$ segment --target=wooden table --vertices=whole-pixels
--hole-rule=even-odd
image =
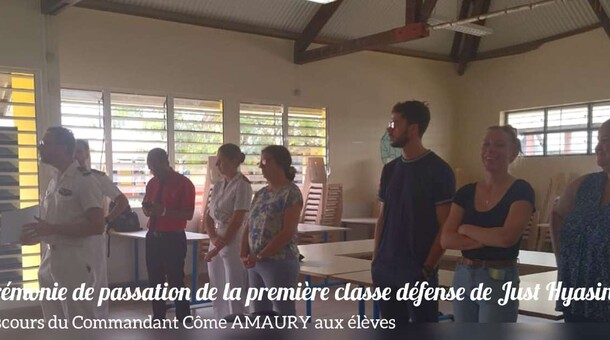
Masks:
[[[343,218],[341,221],[341,225],[350,229],[353,229],[354,226],[364,226],[368,228],[367,237],[368,239],[374,238],[374,229],[377,221],[377,217],[362,217],[360,218]]]
[[[557,281],[557,270],[546,272],[520,276],[520,287],[534,289],[538,284],[540,288],[540,292],[538,301],[534,300],[523,300],[519,302],[519,312],[524,315],[525,315],[554,320],[559,320],[563,319],[563,313],[555,310],[556,300],[548,301],[548,293],[546,290],[546,286],[549,282],[553,282]]]
[[[341,219],[341,223],[344,224],[355,224],[370,225],[375,226],[377,219],[376,217],[362,217],[358,218],[345,218]]]
[[[327,279],[334,279],[366,286],[372,286],[372,279],[370,269],[371,263],[370,256],[373,250],[374,240],[368,239],[355,241],[338,242],[323,244],[300,245],[299,250],[305,257],[304,261],[301,266],[301,273]],[[538,301],[521,300],[519,310],[520,314],[555,320],[562,319],[562,313],[554,311],[556,301],[548,301],[543,293]],[[556,262],[553,254],[533,251],[520,250],[519,263],[523,266],[530,266],[539,270],[547,270],[556,268]],[[520,287],[533,287],[539,283],[543,291],[548,282],[556,280],[556,270],[526,275],[522,275]],[[454,272],[450,270],[439,270],[439,285],[446,287],[452,286]],[[450,258],[456,258],[461,256],[461,251],[448,250],[443,257]]]
[[[308,234],[323,233],[323,242],[326,243],[328,242],[328,232],[343,232],[343,240],[346,241],[346,232],[349,228],[329,226],[319,225],[315,224],[311,224],[299,223],[298,226],[298,233],[303,234]]]
[[[111,237],[115,236],[120,237],[129,238],[134,240],[134,281],[137,286],[140,286],[140,281],[139,244],[138,240],[144,240],[148,231],[147,229],[131,232],[117,232],[111,229],[109,235]],[[193,251],[192,258],[192,288],[196,290],[198,273],[198,241],[209,240],[209,236],[205,234],[185,231],[187,242],[192,244]],[[325,226],[310,224],[298,224],[298,231],[301,233],[324,233],[338,231],[344,231],[348,228]]]

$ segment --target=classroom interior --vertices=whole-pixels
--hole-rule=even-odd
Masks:
[[[341,218],[333,225],[349,229],[331,234],[329,244],[344,240],[361,240],[352,248],[344,251],[337,246],[324,248],[324,258],[318,258],[316,248],[304,248],[305,259],[328,266],[357,263],[353,273],[366,271],[366,252],[372,249],[370,227],[375,215],[379,179],[383,165],[381,143],[394,103],[414,99],[427,102],[433,118],[423,140],[425,146],[447,161],[455,171],[460,185],[481,178],[480,146],[486,127],[507,123],[507,113],[558,107],[597,107],[600,115],[610,119],[610,28],[609,22],[580,27],[565,22],[561,29],[572,26],[574,33],[542,43],[536,48],[500,57],[468,62],[462,75],[457,72],[458,64],[453,60],[438,60],[366,50],[299,65],[293,61],[294,40],[210,27],[201,24],[156,19],[137,15],[89,8],[101,5],[101,1],[75,1],[58,14],[42,15],[40,0],[0,0],[0,73],[5,79],[26,74],[30,78],[21,84],[31,90],[22,126],[30,133],[18,142],[30,143],[30,154],[47,127],[61,125],[67,89],[99,94],[102,116],[110,117],[111,96],[162,98],[160,107],[185,99],[219,104],[221,142],[241,143],[244,105],[278,107],[289,114],[291,108],[311,108],[323,113],[325,128],[323,177],[326,185],[341,184]],[[532,261],[532,266],[545,268],[528,273],[541,276],[555,269],[546,233],[549,208],[568,180],[576,175],[600,171],[589,145],[574,152],[563,148],[562,152],[521,156],[511,167],[512,174],[529,182],[535,190],[538,213],[523,248],[544,254]],[[140,276],[145,279],[143,244],[134,255],[133,239],[112,237],[108,271],[110,286],[134,281],[134,261],[140,261]],[[37,155],[30,155],[19,166],[17,177],[29,184],[21,193],[20,208],[36,204],[38,192],[45,189],[52,172],[45,166],[36,166]],[[27,259],[39,257],[39,249],[20,249],[0,252],[5,268],[0,269],[0,281],[6,282],[18,271],[22,281],[35,285],[36,264],[25,265]],[[314,302],[313,313],[321,317],[348,317],[357,313],[357,303]],[[148,303],[111,303],[111,317],[147,316]],[[36,303],[4,302],[0,306],[0,315],[11,316],[41,312]],[[565,20],[567,10],[586,9],[586,15],[596,17],[588,2],[578,0],[571,4],[553,5]],[[554,315],[538,315],[534,312],[521,314],[519,322],[555,322],[561,319]],[[10,92],[0,84],[0,113],[11,105]],[[333,272],[328,276],[318,267],[318,275],[312,275],[315,282],[347,273]],[[103,166],[115,163],[113,155],[95,154]],[[443,37],[444,41],[452,42],[454,32],[438,30],[430,33]],[[190,246],[185,269],[190,281],[193,263]],[[186,230],[196,232],[200,217],[195,217]],[[503,6],[518,6],[531,1],[503,1]],[[584,130],[590,144],[593,129],[590,121]],[[310,17],[295,19],[297,27],[305,27]],[[116,1],[131,6],[115,7],[135,9],[138,1]],[[199,262],[200,284],[205,281],[205,267]],[[356,35],[366,35],[372,26],[362,25]],[[365,283],[366,279],[348,276],[343,281]],[[451,314],[451,303],[442,303],[441,312]],[[374,0],[367,0],[362,14],[374,7]],[[209,308],[196,309],[198,315],[210,316]],[[312,14],[319,5],[308,3],[305,8]],[[609,15],[610,1],[599,1]],[[297,311],[304,314],[307,307],[299,301]],[[306,242],[322,242],[321,238],[309,237]],[[388,11],[373,12],[379,20]],[[266,6],[277,5],[279,1],[265,0]],[[171,143],[177,137],[167,135],[165,143]],[[526,17],[530,14],[515,13],[506,16]],[[372,305],[368,304],[366,314],[373,316]],[[454,14],[459,5],[446,10]],[[279,120],[288,121],[284,111]],[[13,268],[15,258],[21,268]],[[325,261],[338,255],[339,260]]]

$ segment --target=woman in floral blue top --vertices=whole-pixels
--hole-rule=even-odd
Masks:
[[[297,228],[303,203],[303,199],[300,190],[293,182],[296,172],[295,168],[291,166],[292,160],[289,152],[284,146],[272,145],[263,149],[259,166],[268,184],[254,195],[242,242],[241,257],[244,266],[248,269],[249,283],[250,287],[257,288],[268,287],[296,287],[299,273],[299,252],[297,246]],[[253,302],[253,312],[268,312],[275,311],[282,315],[296,315],[295,301],[278,301],[262,300]]]

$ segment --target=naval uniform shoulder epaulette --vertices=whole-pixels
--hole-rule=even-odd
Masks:
[[[85,176],[91,175],[91,170],[90,170],[85,167],[79,167],[77,168],[82,175]]]
[[[96,175],[106,175],[105,172],[100,171],[95,169],[90,169],[90,172]]]

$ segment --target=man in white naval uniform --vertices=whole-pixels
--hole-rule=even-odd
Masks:
[[[35,244],[42,240],[44,256],[38,274],[40,287],[53,287],[55,283],[68,289],[67,298],[63,301],[41,301],[44,316],[47,320],[55,316],[69,320],[78,315],[88,318],[106,318],[108,311],[107,304],[97,307],[97,296],[101,288],[108,287],[105,249],[104,244],[104,215],[102,207],[102,194],[98,184],[89,171],[82,169],[74,159],[75,140],[71,131],[62,127],[51,127],[46,132],[38,147],[42,163],[50,165],[56,170],[41,201],[41,217],[37,222],[24,225],[22,239],[23,244]],[[83,283],[88,287],[95,288],[95,298],[90,301],[72,301],[72,291]]]

